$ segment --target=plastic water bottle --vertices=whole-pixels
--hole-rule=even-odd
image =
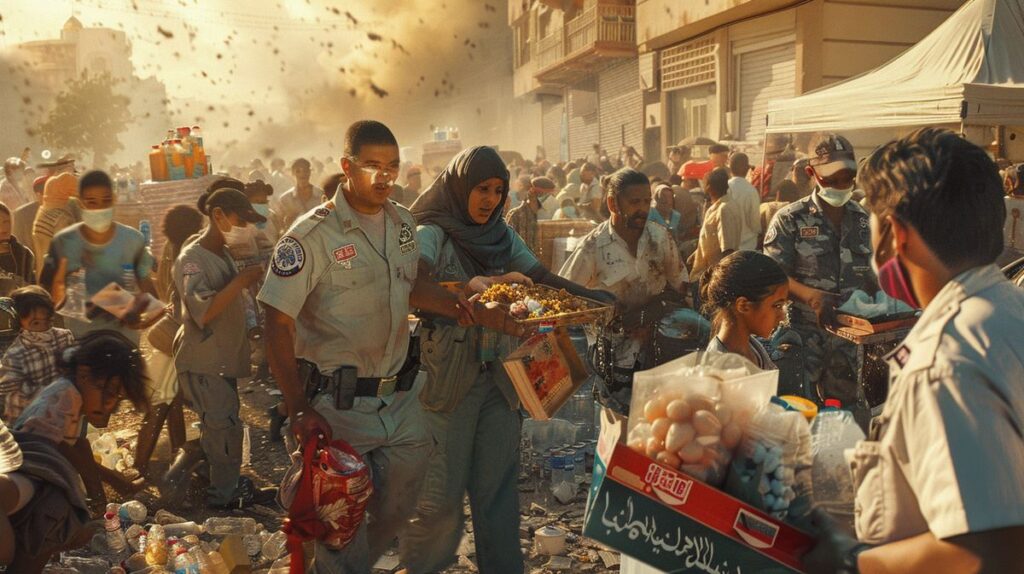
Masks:
[[[271,535],[263,544],[262,549],[262,556],[264,560],[275,560],[284,554],[287,542],[287,535],[281,531],[277,531]]]
[[[583,484],[586,473],[586,443],[579,443],[575,449],[575,454],[573,463],[575,471],[574,478],[576,484]]]
[[[850,412],[841,408],[841,402],[829,398],[811,425],[813,459],[812,474],[812,494],[815,504],[843,523],[852,526],[854,510],[854,489],[850,468],[843,451],[854,448],[859,441],[864,440],[865,435]]]
[[[138,292],[137,278],[135,272],[134,265],[130,263],[122,264],[121,279],[121,286],[127,291],[134,294]]]
[[[147,541],[145,545],[144,552],[147,564],[154,566],[162,566],[166,565],[168,559],[167,552],[166,536],[162,525],[157,524],[150,527],[147,537]]]
[[[244,469],[251,465],[251,447],[250,426],[246,424],[243,427],[243,437],[241,455],[241,465]]]
[[[143,219],[139,221],[139,231],[143,235],[145,246],[151,246],[152,238],[152,234],[151,225],[149,220]]]
[[[257,524],[254,518],[247,517],[210,517],[203,524],[203,531],[208,534],[218,537],[228,536],[233,534],[243,536],[247,534],[253,534],[257,532]]]
[[[175,574],[199,574],[198,566],[189,552],[182,544],[175,544],[173,548],[175,556],[173,562],[174,570]]]
[[[551,458],[551,483],[552,487],[556,486],[559,482],[563,481],[564,471],[564,460],[562,451],[557,451]]]
[[[127,550],[127,540],[121,528],[120,520],[116,512],[108,512],[104,515],[107,544],[110,551],[114,554],[119,555],[123,553]]]
[[[85,311],[86,297],[86,273],[84,267],[73,272],[68,273],[65,280],[65,301],[60,311],[62,315],[84,321],[87,320]]]

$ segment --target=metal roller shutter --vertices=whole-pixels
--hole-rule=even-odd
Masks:
[[[565,111],[564,99],[557,96],[544,96],[541,103],[542,107],[542,144],[549,160],[554,161],[563,161],[569,159],[560,157],[561,149],[561,134],[563,115]]]
[[[599,125],[596,99],[597,81],[592,77],[579,83],[568,90],[568,124],[570,160],[585,158],[588,154],[592,153],[594,144],[599,142]]]
[[[639,61],[634,59],[627,59],[612,65],[600,73],[598,80],[600,134],[600,142],[612,157],[617,157],[621,146],[626,145],[633,146],[639,153],[643,154],[643,98],[639,81]]]
[[[739,56],[738,84],[739,102],[739,138],[745,141],[758,141],[762,139],[765,128],[765,117],[770,100],[792,97],[796,95],[795,85],[796,81],[795,46],[792,42],[774,47],[744,53]]]

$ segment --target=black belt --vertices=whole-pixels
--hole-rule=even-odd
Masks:
[[[399,377],[399,374],[394,376],[382,377],[358,378],[355,391],[355,396],[362,397],[385,397],[394,394]]]

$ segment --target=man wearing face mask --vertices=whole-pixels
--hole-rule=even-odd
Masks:
[[[1020,346],[1024,335],[1024,294],[993,265],[1003,248],[1001,224],[1006,213],[997,168],[985,151],[949,130],[926,128],[877,149],[866,162],[861,178],[871,219],[876,265],[892,260],[924,312],[897,349],[887,356],[891,391],[882,413],[874,419],[867,439],[858,443],[852,454],[852,476],[856,492],[856,539],[822,515],[816,516],[818,544],[804,559],[804,570],[812,574],[838,572],[850,573],[1019,572],[1024,561],[1024,510],[1019,489],[1024,471],[1024,443],[1021,439],[1021,421],[1024,416],[1024,363]]]
[[[828,398],[839,399],[845,408],[850,409],[861,424],[866,425],[869,412],[859,383],[860,363],[856,345],[827,332],[825,328],[833,323],[835,308],[855,290],[860,289],[874,294],[878,287],[870,263],[871,248],[868,215],[860,205],[852,201],[857,165],[852,144],[843,136],[826,133],[819,137],[812,148],[814,155],[808,162],[807,173],[818,185],[810,195],[781,209],[773,219],[765,233],[764,252],[781,264],[790,279],[790,298],[793,303],[789,315],[789,329],[779,329],[774,339],[775,351],[773,358],[780,369],[780,394],[797,394],[821,403]]]
[[[46,257],[48,266],[52,266],[56,271],[51,287],[51,293],[59,305],[63,304],[70,278],[77,272],[83,272],[85,289],[84,297],[87,301],[112,282],[136,293],[136,311],[145,306],[144,292],[156,296],[157,292],[151,277],[155,261],[139,231],[114,221],[114,193],[111,178],[103,171],[92,171],[85,174],[79,182],[79,198],[83,206],[81,223],[74,224],[54,236]],[[141,323],[138,312],[130,313],[124,321],[102,312],[88,321],[68,318],[66,326],[79,338],[92,331],[108,329],[118,331],[135,344],[140,342],[140,330],[146,329],[159,319],[159,314]]]

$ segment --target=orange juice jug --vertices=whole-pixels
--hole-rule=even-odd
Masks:
[[[149,153],[149,159],[151,170],[151,177],[153,181],[166,181],[169,177],[167,164],[165,154],[159,145],[154,145]]]

